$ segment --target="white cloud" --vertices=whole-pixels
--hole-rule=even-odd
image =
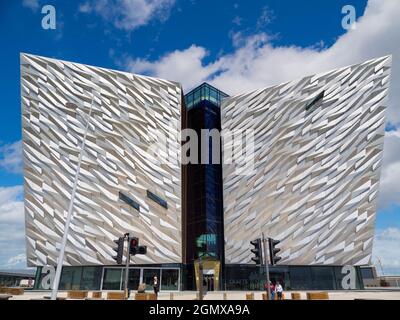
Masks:
[[[11,267],[10,260],[13,262],[12,258],[21,255],[21,251],[25,251],[25,241],[24,218],[24,207],[22,199],[23,193],[23,186],[14,186],[12,187],[0,187],[0,264],[0,268],[6,268]],[[17,264],[20,267],[26,267],[26,262]]]
[[[379,208],[384,208],[391,204],[395,204],[400,205],[400,182],[399,184],[400,176],[400,129],[395,131],[386,132],[385,137],[384,148],[384,152],[380,184],[379,203]]]
[[[23,0],[22,3],[23,6],[28,8],[35,12],[36,12],[39,7],[39,0]]]
[[[233,53],[224,55],[208,63],[203,63],[208,51],[202,47],[194,45],[181,51],[177,50],[167,54],[155,61],[149,61],[141,59],[128,59],[126,67],[133,72],[147,74],[181,82],[186,91],[205,81],[230,94],[235,94],[265,87],[296,79],[308,75],[360,62],[376,57],[393,54],[393,61],[391,89],[387,114],[388,121],[393,125],[400,126],[400,112],[398,104],[400,100],[400,18],[400,0],[369,0],[364,16],[359,19],[355,30],[350,30],[342,36],[338,38],[335,44],[328,48],[317,46],[306,48],[294,46],[274,46],[269,37],[264,33],[259,33],[245,38],[241,32],[231,34],[232,42],[235,49]],[[379,208],[384,207],[390,203],[400,204],[400,139],[400,130],[396,133],[388,133],[385,139],[384,158],[382,169],[382,176]],[[261,14],[259,21],[269,22],[267,7]]]
[[[378,230],[376,232],[373,249],[373,261],[379,274],[382,273],[380,265],[378,259],[380,260],[385,275],[391,275],[400,274],[400,229],[396,228],[386,228],[388,229]]]
[[[270,23],[271,23],[274,18],[273,13],[268,7],[269,6],[264,6],[261,11],[261,13],[257,21],[256,26],[258,30],[259,30],[265,27]]]
[[[187,49],[182,51],[177,50],[162,57],[157,62],[151,62],[141,59],[129,59],[127,63],[128,68],[136,73],[155,74],[159,77],[185,83],[187,87],[192,87],[207,79],[212,74],[217,71],[219,67],[218,64],[209,64],[205,67],[202,63],[202,61],[208,54],[207,50],[201,47],[193,45]]]
[[[203,63],[207,49],[194,45],[186,49],[167,54],[155,61],[139,60],[140,64],[135,63],[137,59],[127,60],[127,66],[134,72],[147,71],[148,74],[182,82],[183,86],[187,90],[205,80],[216,86],[227,93],[233,94],[278,84],[312,74],[386,55],[393,54],[394,59],[390,103],[388,110],[389,121],[394,124],[400,124],[400,113],[395,102],[400,100],[400,62],[400,48],[398,44],[400,40],[400,0],[369,0],[364,16],[359,19],[355,30],[350,30],[337,39],[336,43],[332,47],[322,49],[318,47],[305,48],[294,46],[274,46],[266,34],[260,33],[243,39],[240,46],[235,48],[233,53],[224,55],[208,63]],[[339,18],[337,24],[341,23]],[[179,71],[177,75],[175,70]]]
[[[15,173],[22,173],[22,144],[20,140],[11,144],[7,144],[0,147],[0,168],[8,172]]]
[[[23,222],[24,214],[24,207],[23,202],[19,199],[22,197],[23,187],[21,186],[15,186],[13,187],[0,187],[0,225],[4,223],[14,223],[14,222],[18,223]]]
[[[91,13],[93,12],[99,15],[104,19],[114,24],[117,28],[127,30],[133,30],[147,24],[152,20],[157,20],[164,21],[169,17],[171,8],[175,5],[175,0],[98,0],[96,1],[86,1],[79,6],[79,11],[82,13]]]
[[[25,253],[21,253],[8,259],[7,264],[8,266],[13,267],[14,267],[22,263],[25,265],[26,265],[26,255]]]

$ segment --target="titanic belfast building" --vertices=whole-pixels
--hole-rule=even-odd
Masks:
[[[371,259],[383,148],[386,109],[390,75],[391,57],[387,56],[254,91],[231,95],[205,83],[185,94],[178,82],[21,53],[21,90],[26,240],[28,266],[37,268],[35,288],[42,289],[47,266],[56,266],[75,180],[78,180],[59,289],[106,290],[122,290],[125,269],[114,260],[114,240],[129,232],[147,247],[147,254],[131,257],[128,286],[135,290],[141,282],[150,286],[154,274],[159,277],[161,291],[195,290],[207,280],[210,290],[262,290],[265,282],[265,270],[253,262],[250,242],[263,234],[279,241],[279,262],[270,267],[270,279],[284,283],[285,289],[342,289],[345,265],[354,270],[355,288],[362,288],[362,270],[371,265]]]

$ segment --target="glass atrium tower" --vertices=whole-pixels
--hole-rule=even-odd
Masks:
[[[198,143],[197,163],[184,165],[183,172],[184,176],[183,187],[186,191],[183,202],[184,240],[183,250],[184,262],[187,267],[188,277],[192,278],[193,272],[198,273],[200,260],[208,277],[217,289],[222,282],[221,277],[224,258],[223,209],[222,175],[221,143],[219,136],[214,138],[210,135],[204,134],[205,130],[210,131],[216,129],[219,133],[221,129],[221,116],[220,107],[222,99],[227,97],[228,95],[206,83],[204,83],[185,95],[185,101],[186,107],[183,127],[194,130],[199,138],[204,139],[202,143]],[[212,163],[212,151],[216,147],[219,155],[219,163]],[[208,149],[208,159],[201,159],[202,148]]]

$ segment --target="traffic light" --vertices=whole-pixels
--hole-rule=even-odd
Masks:
[[[129,237],[130,245],[129,250],[130,255],[136,255],[138,253],[139,239],[136,237],[131,237],[130,239]]]
[[[113,241],[117,244],[117,247],[114,247],[113,250],[117,252],[117,255],[115,256],[113,256],[113,258],[117,263],[118,264],[122,264],[123,253],[124,247],[124,237],[120,237],[119,239]]]
[[[250,259],[257,263],[257,265],[261,265],[262,263],[262,240],[259,238],[249,242],[253,245],[255,249],[251,249],[251,251],[254,255],[255,256]]]
[[[147,246],[139,246],[137,252],[137,254],[147,254]]]
[[[146,254],[147,252],[147,247],[145,246],[139,246],[139,239],[136,237],[131,237],[129,238],[130,244],[130,255],[142,254]]]
[[[269,246],[270,259],[271,265],[273,265],[277,264],[278,261],[281,260],[281,257],[277,256],[277,253],[281,251],[281,249],[275,247],[281,242],[279,240],[271,239],[273,238],[268,238]]]

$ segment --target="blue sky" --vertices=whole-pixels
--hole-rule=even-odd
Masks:
[[[21,137],[19,78],[19,53],[24,52],[97,66],[158,76],[182,82],[186,90],[203,81],[208,81],[229,93],[267,86],[386,54],[393,54],[394,65],[400,56],[399,43],[399,27],[400,2],[395,0],[333,0],[327,1],[313,0],[303,1],[281,0],[256,1],[166,0],[141,0],[59,1],[37,0],[7,0],[0,3],[0,58],[2,105],[0,121],[0,268],[24,267],[23,211],[21,200],[23,179],[21,171],[20,141]],[[389,105],[387,130],[381,192],[376,226],[377,230],[375,255],[380,257],[387,272],[400,274],[400,252],[396,244],[400,239],[400,193],[397,181],[400,176],[400,116],[394,101]],[[342,7],[347,4],[355,6],[358,20],[356,30],[347,31],[341,27]],[[43,30],[41,7],[47,4],[55,5],[57,21],[56,30]],[[391,102],[399,96],[400,79],[393,75]],[[10,231],[16,239],[13,245],[8,245]],[[395,254],[387,248],[397,250]]]

